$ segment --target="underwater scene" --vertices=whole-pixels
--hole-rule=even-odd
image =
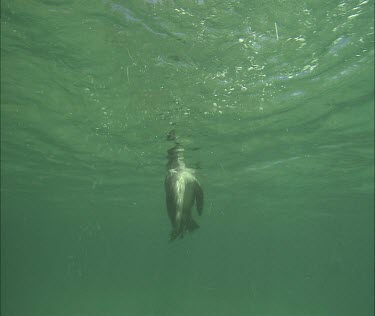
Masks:
[[[374,310],[374,0],[267,0],[261,1],[227,0],[1,0],[1,315],[9,316],[371,316]]]

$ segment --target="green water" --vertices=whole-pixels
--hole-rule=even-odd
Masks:
[[[368,316],[373,314],[374,160],[374,53],[373,0],[298,1],[294,0],[243,1],[181,0],[92,0],[88,1],[56,0],[1,0],[1,313],[5,316],[226,316]],[[164,137],[174,127],[184,148],[187,165],[196,169],[205,194],[205,206],[201,218],[193,211],[201,229],[169,244],[170,225],[166,211],[163,185],[167,151],[172,146]]]

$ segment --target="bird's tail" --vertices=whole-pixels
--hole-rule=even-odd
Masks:
[[[182,225],[178,228],[173,229],[170,236],[170,241],[172,241],[178,238],[178,237],[183,238],[184,234],[186,231],[191,232],[199,228],[200,227],[195,220],[191,217],[186,221],[187,222],[183,225]]]

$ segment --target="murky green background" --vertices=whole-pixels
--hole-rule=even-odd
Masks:
[[[315,316],[367,316],[373,314],[373,246],[374,80],[373,1],[369,0],[282,0],[276,1],[146,0],[35,1],[1,0],[1,311],[3,316],[184,316],[194,315]],[[187,165],[196,168],[205,193],[205,208],[202,218],[193,212],[201,227],[197,232],[173,243],[168,242],[170,227],[165,208],[163,182],[168,144],[164,135],[174,127],[185,147]]]

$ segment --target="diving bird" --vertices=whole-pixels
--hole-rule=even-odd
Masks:
[[[172,230],[170,236],[170,241],[172,241],[179,237],[182,238],[186,232],[191,232],[199,228],[199,226],[192,216],[192,209],[195,203],[199,215],[202,215],[203,209],[203,191],[201,186],[195,177],[195,171],[185,166],[183,153],[184,149],[180,144],[176,142],[174,147],[170,148],[168,151],[167,173],[165,179],[165,187],[167,212],[172,226]],[[176,138],[174,130],[167,135],[167,140],[175,140]]]

